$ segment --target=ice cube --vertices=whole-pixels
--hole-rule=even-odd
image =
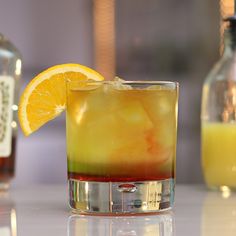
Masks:
[[[164,119],[173,118],[175,117],[175,106],[176,96],[174,92],[161,90],[159,91],[151,91],[150,89],[150,93],[144,100],[144,106],[152,120],[156,122],[157,122]]]
[[[68,145],[68,149],[70,152],[70,159],[79,159],[80,162],[89,163],[94,163],[105,164],[107,161],[110,154],[113,149],[117,147],[116,145],[117,139],[116,131],[117,127],[117,122],[115,118],[112,114],[108,114],[110,115],[106,115],[98,117],[81,125],[78,125],[75,127],[70,126],[70,124],[66,125],[69,132],[67,137]]]
[[[140,163],[144,163],[147,161],[148,155],[147,151],[148,147],[148,145],[143,135],[141,135],[139,136],[134,138],[133,141],[131,138],[130,142],[124,143],[125,144],[121,147],[113,150],[112,154],[111,155],[111,159],[112,163],[126,163],[127,166]]]
[[[111,87],[117,90],[132,90],[132,86],[125,84],[123,83],[126,81],[116,76],[114,79],[115,80],[110,81],[110,84],[113,86]]]
[[[69,89],[73,92],[94,90],[99,88],[102,84],[99,82],[92,80],[93,79],[88,79],[88,80],[72,81],[71,82],[70,84],[69,82]]]
[[[123,106],[119,111],[117,111],[118,116],[121,118],[121,122],[122,122],[126,125],[128,130],[134,128],[137,130],[146,130],[152,128],[153,125],[148,115],[142,105],[139,101],[132,101]]]
[[[157,102],[157,106],[158,112],[159,114],[164,115],[169,114],[173,109],[172,110],[173,105],[172,104],[171,99],[170,99],[167,97],[163,96],[159,98],[156,102]]]

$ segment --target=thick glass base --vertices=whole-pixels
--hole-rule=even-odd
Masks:
[[[69,179],[69,196],[70,206],[75,213],[90,214],[102,214],[106,215],[121,214],[132,214],[155,213],[173,208],[174,196],[174,179],[169,179],[157,181],[129,182],[102,182],[82,181],[71,179]]]

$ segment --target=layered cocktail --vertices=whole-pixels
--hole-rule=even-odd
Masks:
[[[70,192],[70,204],[72,208],[81,211],[102,213],[147,212],[161,210],[172,207],[173,199],[173,188],[175,173],[177,106],[178,89],[176,83],[168,82],[123,82],[119,81],[87,82],[72,82],[67,82],[67,139],[68,173]]]
[[[112,81],[106,81],[102,75],[92,69],[83,65],[70,63],[53,66],[43,71],[32,79],[23,92],[20,99],[18,116],[23,133],[27,136],[31,134],[66,110],[68,175],[69,193],[69,203],[72,210],[80,213],[97,214],[112,214],[151,213],[172,208],[174,198],[175,168],[177,118],[178,84],[173,82],[143,81],[126,82],[119,79]]]

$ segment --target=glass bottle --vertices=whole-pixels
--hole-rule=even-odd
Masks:
[[[8,189],[10,180],[14,177],[15,169],[15,164],[17,125],[17,119],[19,82],[21,75],[21,68],[22,62],[21,57],[19,52],[11,42],[7,38],[0,34],[0,189]]]
[[[218,189],[224,191],[228,191],[236,189],[236,15],[226,19],[229,23],[229,25],[225,32],[225,49],[223,55],[210,72],[205,81],[203,87],[202,102],[201,119],[202,151],[202,165],[205,181],[208,187],[212,189]]]

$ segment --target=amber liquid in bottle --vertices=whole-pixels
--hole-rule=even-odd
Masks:
[[[7,182],[14,177],[15,171],[15,164],[16,146],[16,138],[14,137],[12,137],[12,145],[11,152],[10,156],[6,157],[1,157],[0,155],[0,183]]]

